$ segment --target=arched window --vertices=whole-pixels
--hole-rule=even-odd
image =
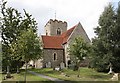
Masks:
[[[57,53],[53,53],[53,59],[54,61],[57,60]]]
[[[61,29],[59,27],[57,30],[57,35],[60,35],[61,33]]]

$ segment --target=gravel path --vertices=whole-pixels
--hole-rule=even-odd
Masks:
[[[52,81],[65,81],[63,80],[62,80],[55,78],[47,76],[33,72],[34,71],[27,71],[30,73],[40,77],[45,78]]]

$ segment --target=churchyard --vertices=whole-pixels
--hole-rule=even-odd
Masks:
[[[42,35],[38,36],[38,31],[37,22],[25,9],[23,15],[16,9],[6,6],[6,1],[2,0],[2,3],[0,3],[1,11],[0,22],[2,29],[1,27],[2,32],[1,37],[2,37],[2,41],[0,45],[1,49],[1,54],[0,60],[2,64],[1,68],[0,77],[3,83],[22,83],[29,83],[33,82],[43,83],[41,82],[53,83],[57,81],[61,81],[61,83],[65,82],[69,83],[89,83],[87,82],[95,83],[93,82],[100,83],[106,83],[104,82],[111,83],[120,83],[120,55],[119,57],[120,51],[120,2],[118,2],[118,7],[115,11],[112,4],[107,4],[109,5],[105,7],[103,12],[98,20],[98,25],[94,29],[96,36],[90,40],[80,22],[78,24],[67,30],[67,23],[65,22],[59,21],[55,19],[56,20],[51,20],[47,22],[49,26],[45,27],[46,35],[42,36]],[[80,63],[84,63],[81,61],[87,61],[87,65],[83,67],[80,66]],[[36,60],[31,64],[31,68],[27,69],[30,60]],[[68,67],[72,67],[69,65],[73,65],[74,68],[66,68]],[[25,66],[25,69],[20,69]],[[66,28],[66,30],[63,29]],[[55,27],[50,27],[53,26]],[[49,34],[47,33],[50,32]],[[90,68],[87,67],[89,66]]]
[[[68,81],[72,81],[76,83],[79,83],[81,81],[86,82],[84,81],[89,82],[89,81],[93,82],[91,81],[96,82],[102,81],[105,82],[117,83],[118,81],[119,80],[115,78],[113,79],[112,80],[113,75],[111,74],[99,72],[97,72],[94,70],[86,67],[82,67],[78,70],[80,71],[74,71],[71,69],[66,69],[66,68],[62,70],[59,71],[55,70],[51,69],[53,68],[49,68],[35,69],[28,69],[28,71],[32,71],[37,73],[40,74],[51,77],[60,79],[61,80]],[[5,82],[14,81],[14,82],[17,81],[24,81],[24,70],[20,70],[22,71],[18,74],[14,73],[11,74],[12,78],[6,79],[4,79],[5,74],[2,75],[2,77],[3,83]],[[28,72],[27,73],[27,81],[31,82],[34,81],[41,82],[45,82],[49,81],[51,83],[55,83],[52,81],[47,79],[31,74]],[[78,76],[79,74],[79,78]]]
[[[74,71],[71,69],[64,69],[60,71],[56,71],[51,68],[39,69],[31,69],[32,71],[42,74],[52,77],[58,78],[63,80],[74,81],[108,81],[112,80],[110,78],[113,76],[111,75],[106,74],[108,73],[99,73],[93,70],[94,69],[85,68],[87,67],[84,68],[82,67],[78,70],[80,71]],[[79,74],[79,78],[78,76]]]
[[[14,82],[17,81],[24,81],[24,73],[25,73],[23,69],[19,71],[21,72],[19,74],[15,73],[11,73],[11,78],[5,78],[6,74],[2,74],[1,77],[3,82],[7,82],[11,81],[9,82],[14,81]],[[41,77],[41,78],[37,76],[33,75],[29,73],[27,73],[27,79],[25,80],[30,81],[50,81],[46,79]]]

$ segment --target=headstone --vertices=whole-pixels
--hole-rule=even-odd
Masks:
[[[63,69],[64,69],[65,66],[63,62],[60,63],[60,68]]]
[[[51,68],[51,62],[47,62],[49,63],[46,63],[46,67],[49,68]]]
[[[7,66],[7,73],[9,73],[9,66]]]
[[[19,68],[17,65],[17,74],[20,73]]]
[[[51,62],[48,62],[48,68],[51,68]]]
[[[110,62],[109,68],[110,66],[110,69],[108,73],[109,74],[113,74],[112,68],[112,64]]]
[[[108,74],[112,74],[113,73],[112,68],[111,66],[110,68],[110,72],[109,70]]]
[[[7,66],[7,71],[6,78],[11,78],[11,75],[9,71],[9,66]]]
[[[112,78],[110,78],[114,81],[118,81],[119,77],[118,78],[118,73],[114,73]]]
[[[55,70],[58,71],[61,69],[59,67],[55,67]]]

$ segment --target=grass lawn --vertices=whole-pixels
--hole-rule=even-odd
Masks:
[[[24,70],[22,70],[21,73],[18,74],[14,73],[10,75],[13,76],[13,77],[9,79],[3,80],[4,82],[11,81],[24,81]],[[27,73],[27,81],[50,81],[44,78],[39,77],[29,73]],[[4,78],[5,74],[3,74],[2,76],[2,80]]]
[[[51,68],[36,69],[30,69],[30,70],[35,72],[38,73],[53,77],[58,78],[63,80],[72,81],[111,81],[112,75],[108,75],[107,73],[101,73],[97,72],[92,69],[88,68],[82,68],[81,66],[80,71],[74,71],[70,69],[65,69],[61,71],[56,71]],[[63,74],[66,74],[70,77],[68,77]],[[78,73],[80,76],[81,77],[77,77]]]

